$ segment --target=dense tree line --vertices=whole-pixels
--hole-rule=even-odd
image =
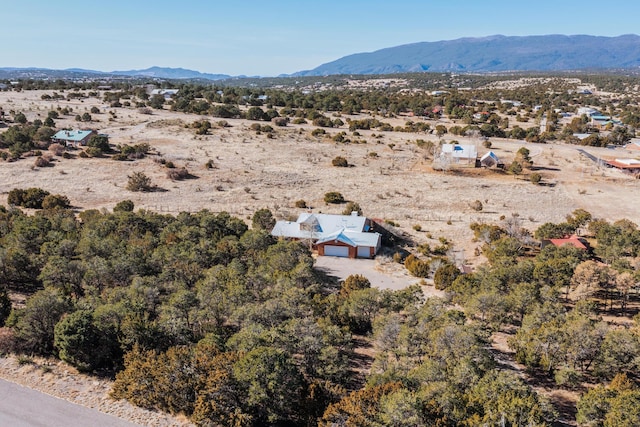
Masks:
[[[62,207],[43,209],[30,216],[14,207],[0,210],[0,280],[5,289],[0,296],[0,315],[13,333],[1,343],[4,348],[31,354],[54,355],[86,372],[117,373],[113,393],[138,405],[186,415],[199,425],[356,425],[392,424],[397,425],[454,425],[504,421],[516,426],[525,421],[542,425],[554,417],[547,404],[520,379],[498,371],[486,347],[488,334],[473,316],[442,300],[424,301],[418,285],[399,292],[375,290],[363,276],[353,276],[338,285],[316,272],[306,244],[274,239],[265,231],[274,221],[268,210],[259,210],[253,218],[253,229],[228,214],[204,211],[170,216],[134,209],[132,203],[123,200],[113,212],[91,210],[76,214]],[[371,375],[358,374],[355,347],[368,342],[375,344],[376,356]],[[8,310],[7,289],[29,295],[25,307]]]

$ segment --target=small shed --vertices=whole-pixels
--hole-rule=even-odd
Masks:
[[[495,167],[499,165],[500,161],[496,154],[491,151],[489,151],[481,157],[480,162],[481,166],[486,167]]]

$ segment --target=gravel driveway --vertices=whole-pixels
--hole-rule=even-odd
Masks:
[[[419,279],[408,274],[404,268],[388,263],[383,263],[376,259],[355,259],[325,256],[317,256],[314,267],[330,276],[336,277],[340,280],[344,280],[350,275],[358,274],[364,276],[370,281],[372,286],[380,289],[401,290],[419,282]],[[436,290],[433,286],[424,286],[422,287],[426,297],[436,296],[439,297],[444,297],[444,292]]]

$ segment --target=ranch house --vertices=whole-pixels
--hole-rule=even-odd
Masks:
[[[354,258],[373,258],[381,247],[381,234],[373,231],[373,221],[354,212],[352,215],[342,215],[301,213],[296,221],[278,221],[271,232],[272,236],[304,240],[309,240],[317,250],[319,256],[332,256]]]

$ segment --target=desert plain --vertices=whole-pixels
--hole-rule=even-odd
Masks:
[[[72,158],[53,156],[52,167],[36,167],[32,157],[0,162],[0,204],[6,204],[8,192],[14,188],[40,187],[52,193],[66,195],[78,211],[89,209],[111,209],[120,201],[130,199],[136,208],[170,214],[205,209],[215,212],[225,211],[248,221],[256,210],[268,207],[277,219],[293,219],[303,210],[295,206],[302,199],[312,212],[341,213],[345,206],[324,203],[324,193],[339,191],[347,201],[357,202],[366,216],[377,219],[413,244],[436,242],[441,236],[452,242],[457,261],[473,265],[483,261],[469,225],[474,222],[499,224],[506,219],[516,218],[520,225],[532,232],[545,222],[560,222],[577,208],[586,209],[595,217],[613,221],[625,218],[640,224],[640,180],[619,170],[602,166],[579,153],[580,148],[601,159],[634,157],[634,153],[623,148],[613,149],[575,146],[563,143],[533,143],[492,137],[490,149],[477,137],[368,130],[359,130],[357,137],[348,131],[348,125],[327,130],[327,135],[312,136],[312,124],[275,126],[272,136],[250,129],[257,122],[243,119],[225,119],[227,126],[215,126],[221,119],[172,111],[168,107],[147,114],[135,108],[112,108],[99,96],[81,99],[43,100],[42,95],[52,91],[0,92],[0,104],[7,114],[10,110],[22,111],[29,121],[46,118],[48,111],[68,107],[73,112],[56,120],[56,128],[93,129],[108,136],[111,146],[146,143],[152,148],[147,157],[133,161],[115,161],[110,156],[83,158],[78,156],[81,149],[72,152]],[[522,175],[510,175],[494,169],[477,168],[464,164],[452,164],[444,170],[433,169],[433,153],[417,146],[417,140],[475,145],[480,156],[491,150],[506,164],[510,163],[521,146],[528,148],[533,162],[533,170],[543,176],[540,185],[531,184],[526,170]],[[128,176],[140,171],[149,177],[157,191],[133,192],[126,189]],[[167,162],[186,168],[191,176],[184,180],[172,180],[168,175]],[[215,124],[207,135],[197,135],[190,124],[203,118]],[[378,118],[395,126],[403,126],[407,120],[424,120],[418,117]],[[91,111],[92,106],[99,109],[90,122],[76,122],[75,115]],[[339,132],[346,132],[352,142],[339,144],[330,137]],[[348,159],[350,167],[334,167],[331,162],[337,155]],[[454,125],[448,119],[429,122],[433,129],[437,124]],[[478,199],[484,207],[479,212],[470,205]],[[362,119],[369,116],[359,114],[340,118]]]

